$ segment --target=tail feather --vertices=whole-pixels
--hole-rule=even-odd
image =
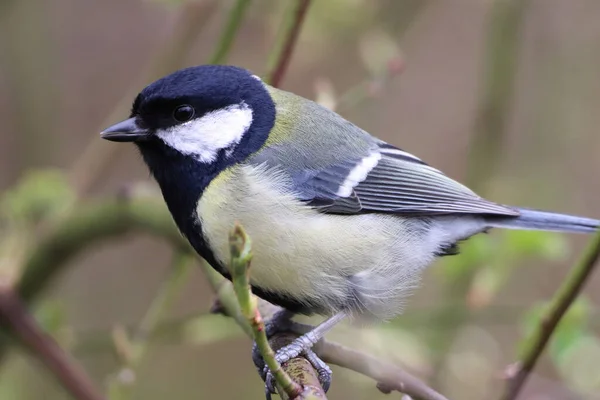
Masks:
[[[492,217],[487,220],[490,227],[494,227],[514,229],[557,231],[562,232],[585,233],[592,233],[596,231],[600,228],[600,220],[593,219],[557,213],[535,210],[531,209],[519,208],[520,216],[516,217]]]

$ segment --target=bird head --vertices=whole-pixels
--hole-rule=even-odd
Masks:
[[[238,67],[205,65],[183,69],[166,76],[150,84],[140,92],[133,103],[130,118],[111,126],[100,134],[103,139],[118,142],[135,142],[148,162],[148,158],[184,157],[202,164],[230,164],[245,158],[264,144],[274,123],[275,106],[265,84],[249,71]],[[160,160],[151,159],[149,164],[160,164]]]

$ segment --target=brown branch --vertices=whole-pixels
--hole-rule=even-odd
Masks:
[[[278,34],[278,39],[269,57],[266,81],[275,87],[279,86],[288,66],[307,11],[311,0],[297,0],[290,8]],[[232,284],[217,274],[204,261],[203,265],[208,280],[217,296],[212,308],[213,312],[231,316],[249,337],[253,338],[253,330],[247,319],[243,316],[239,305],[235,300],[235,294]],[[319,382],[316,372],[310,363],[304,357],[300,356],[288,361],[282,368],[283,372],[290,375],[295,383],[299,383],[305,390],[299,397],[306,398],[314,395],[320,398],[325,398],[325,394]],[[275,335],[267,341],[271,348],[276,350],[292,342],[297,336],[285,333]],[[278,308],[264,301],[259,301],[257,313],[271,317]],[[293,396],[294,389],[290,392]]]
[[[57,222],[28,256],[21,270],[23,271],[15,289],[23,302],[29,305],[35,301],[68,266],[68,262],[77,255],[102,241],[115,238],[133,232],[141,232],[163,238],[179,251],[191,253],[191,248],[177,230],[164,204],[156,200],[132,199],[127,198],[95,204],[81,205],[65,218]],[[6,353],[8,343],[5,337],[0,336],[0,362]]]
[[[148,234],[163,238],[179,251],[190,252],[190,247],[178,232],[162,202],[152,199],[123,198],[98,204],[88,204],[79,206],[74,212],[56,226],[47,235],[30,255],[24,267],[23,274],[17,286],[19,293],[28,304],[36,300],[64,269],[68,261],[97,243],[109,239],[114,239],[133,232]],[[249,336],[251,331],[247,321],[242,317],[231,283],[206,266],[209,282],[217,294],[220,303],[214,309],[227,315],[233,315],[235,320]],[[398,388],[403,387],[409,393],[421,393],[410,388],[413,381],[397,367],[393,367],[388,374],[384,374],[384,363],[374,364],[381,366],[372,370],[365,370],[355,364],[337,361],[331,350],[324,349],[331,362],[364,374],[384,383],[388,387]],[[285,370],[305,387],[314,386],[314,382],[318,382],[314,370],[305,358],[299,357],[283,365]],[[291,342],[296,336],[286,333],[274,335],[269,341],[272,348],[277,349]],[[261,299],[258,309],[266,320],[280,309]],[[6,343],[4,338],[0,343],[0,356],[4,353]],[[357,360],[356,352],[346,356],[348,360]],[[444,397],[425,397],[426,400],[440,400]],[[374,360],[365,356],[364,360]],[[414,387],[426,386],[415,384]]]
[[[157,200],[131,199],[108,200],[101,203],[81,205],[53,228],[37,245],[24,264],[21,277],[17,283],[17,290],[21,298],[28,303],[33,302],[53,281],[67,266],[68,261],[91,246],[108,239],[113,239],[131,232],[141,232],[164,238],[176,249],[183,252],[191,252],[191,248],[177,230],[166,208],[162,202]]]
[[[0,292],[0,320],[7,325],[17,339],[25,345],[54,375],[59,382],[78,400],[104,400],[103,396],[97,391],[92,382],[76,362],[65,352],[58,345],[53,339],[42,331],[35,320],[30,316],[25,306],[10,287],[1,287]]]
[[[506,391],[503,397],[504,400],[515,400],[529,376],[564,315],[575,300],[590,276],[600,256],[600,232],[595,237],[579,262],[567,277],[553,298],[547,310],[531,336],[525,342],[521,360],[511,367]]]
[[[128,197],[95,204],[82,204],[50,230],[29,256],[23,268],[23,273],[17,285],[18,292],[26,304],[32,304],[64,270],[73,258],[99,242],[120,237],[133,232],[148,234],[163,238],[178,251],[191,253],[190,246],[177,230],[164,204],[154,199],[137,199]],[[226,280],[203,262],[211,284],[220,299],[220,305],[229,310],[236,316],[235,320],[247,334],[252,331],[240,313],[231,283]],[[297,361],[287,363],[284,369],[307,387],[314,386],[315,371],[308,373],[312,368],[306,359],[299,357]],[[260,310],[263,315],[270,316],[278,309],[266,302],[260,301]],[[7,348],[6,338],[0,336],[0,360],[5,353]],[[281,344],[279,336],[270,339],[271,345],[275,348]]]
[[[253,331],[247,319],[243,316],[233,288],[232,283],[226,280],[215,271],[204,261],[204,268],[208,269],[207,274],[209,282],[216,294],[216,298],[211,309],[211,313],[223,315],[233,319],[249,338],[253,339]],[[302,356],[298,356],[285,363],[282,368],[293,380],[299,384],[305,389],[300,396],[308,397],[311,394],[319,395],[323,390],[315,370],[308,360]],[[279,332],[269,338],[269,345],[275,351],[291,343],[298,337],[295,333],[287,332]],[[268,320],[276,313],[282,309],[261,299],[258,299],[258,311],[264,320]],[[325,398],[323,393],[322,399]]]
[[[435,391],[422,381],[395,365],[380,360],[374,357],[331,341],[322,340],[314,348],[315,352],[326,362],[354,371],[374,379],[379,389],[384,392],[395,390],[408,395],[417,400],[447,400],[447,398]],[[234,297],[233,289],[219,291],[217,306],[212,307],[214,311],[229,317],[230,312],[239,313],[239,306],[235,305],[238,310],[229,307],[220,308],[220,305],[227,304],[231,305],[231,300],[226,297]],[[294,333],[286,332],[279,332],[269,339],[271,347],[275,350],[290,343],[298,336]],[[282,309],[259,298],[257,305],[266,319]],[[315,377],[314,370],[305,358],[298,357],[285,364],[283,369],[292,376],[298,376],[290,370],[290,363],[305,363]],[[247,321],[236,318],[236,323],[247,325]],[[220,285],[231,286],[231,282],[223,281]]]
[[[223,315],[233,319],[249,338],[253,339],[253,330],[251,325],[241,312],[240,305],[237,300],[232,283],[221,276],[205,262],[203,264],[209,282],[216,294],[216,298],[211,308],[211,313]],[[300,398],[310,398],[311,395],[316,395],[318,398],[325,399],[325,395],[314,368],[306,358],[301,355],[286,362],[282,367],[283,371],[304,388],[304,391],[300,394]],[[269,345],[275,351],[293,342],[299,336],[291,332],[278,332],[268,339]],[[268,320],[276,313],[282,309],[261,299],[258,299],[257,309],[264,320]],[[283,399],[289,398],[285,392],[283,392]]]
[[[282,369],[297,383],[303,388],[302,392],[295,398],[288,397],[286,393],[281,397],[283,400],[288,399],[298,400],[303,399],[313,399],[328,400],[314,368],[306,358],[299,356],[288,361],[282,365]],[[275,351],[293,342],[298,337],[295,333],[283,332],[275,335],[269,339],[269,345]]]
[[[289,64],[306,14],[312,0],[296,0],[290,6],[290,10],[283,23],[278,35],[278,39],[272,53],[269,58],[268,62],[266,80],[269,84],[275,87],[279,87]]]
[[[377,383],[378,389],[385,393],[395,390],[408,395],[417,400],[448,400],[443,396],[412,375],[395,365],[379,360],[374,357],[333,342],[321,340],[314,349],[325,362],[349,369],[374,379]],[[242,286],[236,290],[231,282],[208,271],[209,282],[217,294],[217,299],[211,308],[211,312],[232,317],[250,338],[254,338],[261,332],[264,337],[261,313],[266,320],[282,309],[261,299],[250,300],[244,289],[247,287],[249,256],[245,257],[242,270],[232,267],[232,275],[241,276],[243,271],[246,280],[236,284]],[[324,394],[315,370],[305,357],[299,356],[281,366],[282,372],[301,385],[305,390],[298,398],[304,398],[310,393],[324,399]],[[292,342],[299,335],[289,332],[278,332],[269,339],[268,344],[272,350],[276,350]],[[297,389],[290,387],[288,383],[287,395],[292,398]],[[237,260],[232,249],[232,265],[241,258],[239,250]],[[240,297],[236,292],[245,293],[247,296]],[[245,254],[249,254],[249,248]]]
[[[412,375],[395,365],[378,359],[372,356],[334,342],[324,341],[317,345],[315,349],[325,362],[339,366],[360,373],[373,379],[377,382],[377,386],[383,393],[388,393],[394,390],[408,395],[415,400],[448,400],[443,396]]]

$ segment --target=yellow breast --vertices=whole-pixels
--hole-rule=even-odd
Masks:
[[[417,272],[431,261],[416,256],[421,252],[406,252],[406,241],[414,241],[417,246],[420,240],[414,235],[406,235],[407,221],[396,217],[373,214],[346,216],[324,214],[312,209],[296,199],[284,174],[242,164],[224,172],[209,185],[198,204],[197,209],[204,235],[217,260],[227,266],[229,262],[228,234],[237,220],[252,238],[254,256],[250,273],[251,283],[272,292],[286,295],[299,300],[338,304],[353,296],[362,296],[360,301],[370,308],[385,307],[380,310],[382,314],[407,294],[407,290],[413,287]]]

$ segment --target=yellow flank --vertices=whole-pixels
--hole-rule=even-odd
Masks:
[[[250,275],[251,283],[260,282],[261,288],[296,298],[337,306],[358,297],[365,310],[384,318],[401,311],[401,302],[415,286],[420,271],[434,256],[423,258],[421,254],[433,254],[433,248],[437,243],[410,233],[410,222],[402,218],[373,214],[357,215],[352,217],[322,214],[297,200],[283,174],[260,167],[238,165],[219,175],[207,188],[198,203],[197,210],[204,236],[217,259],[226,266],[230,263],[228,235],[237,220],[252,238],[253,259]],[[433,247],[425,251],[413,251],[418,247]]]

